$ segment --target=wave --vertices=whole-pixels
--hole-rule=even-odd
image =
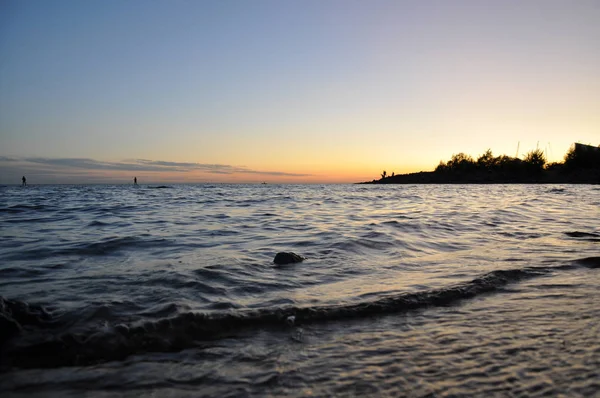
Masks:
[[[581,241],[598,242],[600,242],[600,234],[596,233],[584,232],[577,231],[573,231],[571,232],[565,232],[565,235],[570,236],[568,237],[576,238]]]
[[[578,231],[575,231],[571,232],[565,232],[566,235],[570,237],[580,238],[591,237],[596,237],[600,238],[600,234],[594,233],[582,232]]]
[[[88,224],[88,227],[103,227],[112,225],[110,223],[94,220]]]
[[[600,257],[586,257],[588,258],[584,258],[576,260],[576,263],[588,268],[600,268]]]
[[[51,324],[52,316],[44,307],[36,305],[31,305],[27,303],[16,300],[9,300],[0,296],[0,345],[18,335],[22,333],[24,329],[30,326],[35,326],[40,327]]]
[[[51,207],[43,205],[27,205],[17,204],[19,205],[15,205],[8,207],[4,208],[0,208],[0,212],[13,213],[20,213],[32,211],[36,211],[47,210]]]
[[[484,294],[500,291],[505,285],[547,274],[557,268],[529,267],[529,268],[493,271],[467,282],[448,287],[415,293],[405,293],[353,304],[304,307],[286,306],[248,311],[230,311],[213,314],[175,311],[169,305],[159,309],[161,314],[145,314],[147,321],[130,324],[116,323],[76,332],[51,333],[54,328],[61,323],[61,317],[54,317],[41,306],[0,298],[0,343],[2,350],[0,369],[4,370],[14,367],[49,367],[87,365],[112,360],[120,360],[130,355],[147,352],[172,352],[196,346],[201,342],[213,340],[232,335],[244,329],[270,327],[289,328],[288,318],[294,316],[294,323],[300,325],[368,317],[376,315],[396,313],[429,307],[446,306]],[[594,257],[575,261],[574,265],[581,265],[591,268],[598,268],[600,258]],[[65,330],[64,325],[55,330]]]
[[[426,308],[448,306],[482,295],[501,291],[506,285],[558,271],[581,267],[600,269],[600,257],[585,257],[560,266],[546,267],[533,267],[492,271],[469,281],[442,288],[412,293],[404,293],[352,304],[300,307],[291,305],[252,310],[226,308],[223,312],[207,313],[190,312],[189,307],[183,308],[168,303],[146,311],[142,314],[145,320],[128,324],[109,314],[114,321],[110,324],[103,320],[102,325],[68,332],[69,323],[60,311],[48,311],[43,307],[0,297],[0,370],[4,371],[13,367],[30,368],[89,365],[107,361],[123,359],[130,355],[148,352],[172,352],[194,347],[206,342],[234,335],[245,329],[262,328],[290,328],[290,317],[294,317],[293,325],[305,325],[324,322],[345,320],[397,313]],[[97,318],[88,321],[97,325]]]
[[[51,258],[57,256],[102,256],[112,254],[131,247],[138,248],[150,248],[159,245],[164,247],[168,240],[160,238],[158,239],[145,239],[137,237],[130,236],[126,237],[112,237],[99,242],[79,244],[68,247],[57,249],[52,249],[47,247],[43,247],[12,254],[6,258],[10,260],[23,260],[47,258]]]

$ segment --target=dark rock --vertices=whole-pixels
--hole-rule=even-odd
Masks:
[[[305,258],[295,253],[291,252],[280,252],[278,253],[277,253],[274,259],[274,263],[279,265],[302,262]]]

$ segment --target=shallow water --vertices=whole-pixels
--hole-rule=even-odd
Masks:
[[[600,393],[600,189],[593,185],[431,185],[409,186],[351,185],[180,185],[164,186],[91,186],[0,187],[0,295],[4,297],[0,309],[10,324],[2,340],[0,390],[4,395],[109,396],[218,396],[445,395],[588,396]],[[293,251],[308,258],[302,263],[275,266],[273,259],[278,251]]]

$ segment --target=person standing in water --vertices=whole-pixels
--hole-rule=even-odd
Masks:
[[[134,185],[137,185],[137,177],[134,177]]]
[[[26,178],[24,175],[22,178],[22,186],[26,186],[27,185]]]

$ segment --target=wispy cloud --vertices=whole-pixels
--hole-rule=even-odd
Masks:
[[[140,159],[132,159],[115,162],[100,161],[88,158],[57,158],[31,157],[19,158],[4,156],[0,156],[0,168],[7,172],[13,173],[21,171],[34,172],[41,174],[53,173],[57,175],[66,174],[72,175],[87,171],[151,172],[187,173],[197,171],[205,173],[221,175],[244,174],[284,177],[308,177],[312,174],[293,173],[278,171],[264,171],[251,169],[244,166],[237,166],[222,164],[211,164]]]
[[[20,159],[8,157],[4,156],[0,156],[0,162],[12,162],[17,161]]]

